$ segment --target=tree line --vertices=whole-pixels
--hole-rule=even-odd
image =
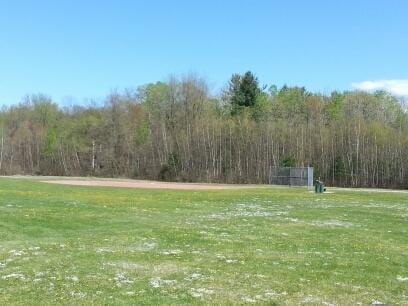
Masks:
[[[407,108],[402,101],[383,91],[369,93],[357,91],[333,92],[327,95],[308,91],[303,87],[291,87],[261,86],[253,73],[233,74],[226,87],[216,96],[210,94],[206,81],[195,74],[180,78],[171,77],[168,81],[148,84],[122,92],[114,92],[105,98],[103,105],[60,107],[47,95],[28,96],[18,105],[3,108],[0,112],[0,175],[20,174],[121,177],[198,182],[267,183],[270,166],[314,166],[315,175],[330,185],[360,187],[408,188],[408,117]]]

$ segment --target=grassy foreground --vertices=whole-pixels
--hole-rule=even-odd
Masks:
[[[331,194],[316,195],[303,189],[288,188],[212,191],[184,191],[95,188],[52,185],[28,180],[0,179],[0,304],[36,304],[40,305],[71,304],[241,304],[252,303],[276,305],[368,305],[375,301],[396,305],[408,305],[408,194],[335,191]]]

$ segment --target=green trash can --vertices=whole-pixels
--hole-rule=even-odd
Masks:
[[[323,182],[319,180],[316,180],[315,183],[315,193],[324,193],[326,190],[326,188]]]
[[[322,182],[320,182],[320,189],[319,193],[323,193],[326,189],[324,183]]]

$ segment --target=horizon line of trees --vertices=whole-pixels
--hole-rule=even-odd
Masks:
[[[206,81],[195,74],[179,78],[172,77],[166,82],[149,83],[132,90],[111,93],[100,106],[85,106],[59,107],[50,97],[41,94],[27,97],[19,105],[4,107],[0,112],[0,175],[25,174],[44,175],[126,177],[134,178],[200,182],[251,183],[267,183],[270,166],[313,166],[315,174],[331,186],[408,188],[408,111],[404,102],[383,91],[368,93],[359,91],[333,92],[328,95],[310,92],[303,87],[260,86],[257,77],[249,71],[243,74],[234,74],[219,96],[210,96]]]

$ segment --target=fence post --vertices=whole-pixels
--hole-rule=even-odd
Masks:
[[[308,189],[312,188],[313,186],[313,168],[311,167],[306,168],[308,169]]]

